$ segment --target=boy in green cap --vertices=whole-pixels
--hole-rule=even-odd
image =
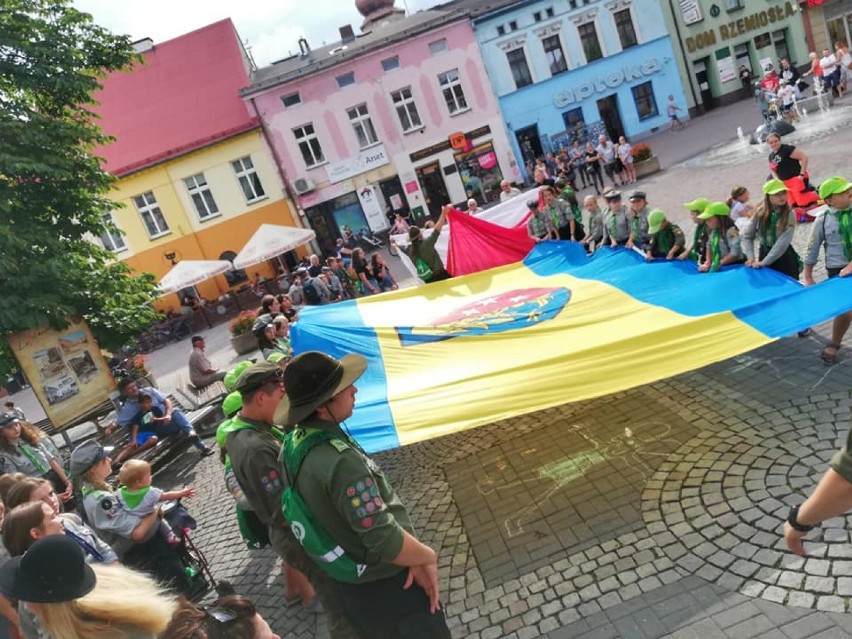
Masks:
[[[692,220],[695,225],[692,245],[681,252],[677,259],[684,260],[689,259],[699,264],[703,262],[705,254],[707,231],[707,226],[705,222],[698,219],[710,202],[703,198],[698,198],[683,205],[689,212]]]
[[[646,259],[661,258],[671,260],[682,252],[685,245],[685,235],[679,226],[668,221],[663,211],[659,209],[655,209],[648,214],[648,232],[650,237],[648,247],[646,251]]]
[[[852,183],[841,177],[833,177],[821,183],[818,194],[829,207],[822,220],[814,223],[804,263],[803,279],[806,286],[814,285],[813,268],[817,261],[821,247],[825,245],[825,263],[828,277],[845,277],[852,273]],[[821,351],[821,358],[826,367],[835,363],[843,338],[852,320],[852,311],[836,316],[833,322],[831,342]]]
[[[716,272],[723,266],[736,263],[742,260],[739,234],[736,227],[729,217],[729,207],[723,202],[711,202],[697,219],[706,221],[708,230],[704,263],[699,266],[699,272]]]

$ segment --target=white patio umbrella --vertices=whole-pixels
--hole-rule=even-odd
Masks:
[[[314,239],[316,235],[313,230],[270,224],[262,224],[235,258],[233,262],[233,268],[245,268],[274,258]]]
[[[183,260],[171,269],[160,281],[159,290],[163,295],[175,292],[194,285],[230,270],[234,268],[231,263],[225,260]]]

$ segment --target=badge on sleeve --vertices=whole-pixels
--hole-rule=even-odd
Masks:
[[[359,520],[371,519],[367,516],[380,510],[384,503],[378,493],[378,489],[374,479],[368,476],[356,482],[351,486],[346,489],[346,494],[350,499],[347,500],[352,511]]]

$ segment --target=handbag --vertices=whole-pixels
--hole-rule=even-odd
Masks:
[[[810,86],[807,82],[800,78],[797,82],[797,87],[798,87],[800,91],[802,91],[806,90]]]

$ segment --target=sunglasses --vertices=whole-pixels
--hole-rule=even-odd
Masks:
[[[213,606],[201,606],[200,608],[205,614],[207,618],[205,625],[208,639],[227,639],[226,629],[237,620],[238,616],[235,612],[229,609]]]

